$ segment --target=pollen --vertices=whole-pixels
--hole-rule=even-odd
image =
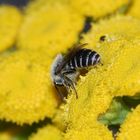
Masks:
[[[90,81],[89,78],[93,80],[93,78],[90,73],[88,77],[86,77],[86,81],[82,83],[77,88],[79,97],[77,102],[74,95],[73,98],[69,98],[68,104],[64,110],[67,115],[64,122],[67,122],[68,126],[67,127],[67,132],[64,137],[65,139],[66,140],[72,140],[70,139],[77,140],[85,140],[89,138],[89,137],[92,139],[98,140],[102,138],[104,140],[108,139],[109,140],[113,140],[112,135],[110,131],[108,131],[107,127],[97,121],[98,116],[100,113],[105,111],[108,107],[112,99],[113,98],[109,95],[107,95],[108,92],[102,87],[96,87],[92,84],[94,83]],[[94,91],[91,87],[95,88]],[[101,90],[97,89],[100,88]],[[100,94],[101,92],[102,94],[102,95]],[[101,100],[102,102],[102,103],[100,102]],[[96,105],[96,109],[95,107]]]

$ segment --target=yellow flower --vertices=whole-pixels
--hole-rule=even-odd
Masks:
[[[80,13],[85,16],[92,16],[94,18],[98,18],[104,16],[105,16],[112,13],[121,7],[128,4],[129,2],[129,0],[121,0],[117,1],[107,0],[109,1],[103,0],[93,0],[95,1],[91,0],[70,0],[70,2],[73,8],[75,8],[75,12],[76,11]]]
[[[140,20],[127,16],[116,16],[101,20],[93,24],[91,29],[88,33],[84,34],[81,43],[89,43],[86,47],[96,51],[101,55],[101,64],[96,65],[98,66],[88,68],[88,73],[84,76],[80,76],[76,88],[78,95],[78,100],[72,90],[69,94],[65,104],[62,104],[59,110],[57,110],[60,102],[50,79],[50,67],[55,56],[57,54],[65,51],[79,41],[79,34],[83,28],[85,17],[89,16],[96,19],[106,16],[115,12],[124,6],[128,6],[130,0],[121,0],[115,2],[111,0],[106,1],[102,0],[92,1],[94,0],[46,0],[34,0],[29,4],[25,10],[24,20],[20,30],[19,29],[22,17],[20,13],[16,8],[8,6],[0,6],[0,34],[1,45],[0,52],[3,51],[0,56],[0,120],[4,120],[14,122],[19,125],[37,123],[45,118],[50,118],[54,125],[48,125],[40,129],[29,137],[29,140],[85,140],[89,139],[94,140],[113,140],[112,132],[107,128],[108,122],[105,126],[100,120],[100,116],[105,114],[109,122],[110,120],[110,115],[113,118],[112,112],[115,111],[111,105],[116,97],[120,99],[124,96],[135,97],[139,98],[140,88],[140,62]],[[140,132],[140,104],[131,113],[129,113],[125,121],[121,125],[120,131],[117,135],[116,140],[133,139],[140,140],[139,130]],[[128,14],[139,18],[139,4],[138,0],[135,0]],[[9,130],[0,134],[0,139],[5,140],[10,140],[12,136]],[[11,51],[11,50],[2,51],[12,46],[15,42],[17,41],[18,50]],[[117,112],[114,113],[115,118],[122,107],[116,103]],[[17,38],[18,30],[20,35]],[[131,111],[128,107],[128,111],[126,114]],[[114,111],[109,113],[109,109]]]
[[[128,115],[126,119],[122,125],[120,129],[120,133],[118,133],[118,135],[117,140],[139,140],[140,138],[140,132],[139,134],[140,130],[140,116],[139,118],[140,114],[140,105],[138,105],[136,109],[132,110],[134,111]]]
[[[57,0],[58,1],[52,0],[46,0],[48,1],[42,0],[33,0],[35,1],[31,1],[26,9],[26,11],[27,13],[34,12],[39,9],[46,7],[44,6],[48,7],[50,6],[54,7],[54,5],[64,5],[75,11],[77,13],[84,16],[92,16],[94,18],[98,18],[109,15],[110,14],[115,12],[116,11],[124,9],[124,6],[126,10],[127,9],[129,4],[130,4],[130,0],[124,0],[116,1],[108,0],[107,2],[104,0],[99,0],[95,1],[89,0]]]
[[[25,7],[25,11],[28,15],[28,13],[35,12],[43,8],[53,7],[57,5],[58,6],[59,4],[60,8],[63,4],[63,6],[67,6],[70,7],[70,3],[69,0],[56,0],[58,1],[54,0],[46,0],[48,1],[44,0],[33,0],[29,1],[29,2],[26,8]]]
[[[112,95],[108,94],[108,89],[103,84],[103,86],[99,84],[100,80],[99,75],[97,76],[95,71],[91,70],[85,78],[85,79],[82,78],[80,83],[78,84],[77,89],[79,97],[77,101],[75,98],[74,92],[68,99],[67,103],[64,107],[64,110],[67,115],[67,119],[66,117],[65,120],[66,124],[68,124],[68,129],[66,134],[65,137],[66,140],[80,140],[93,139],[97,140],[101,139],[103,140],[107,139],[110,140],[112,139],[112,135],[110,131],[108,131],[107,127],[97,121],[99,114],[105,112],[109,106],[112,100]]]
[[[12,47],[12,45],[14,45],[18,31],[21,23],[22,17],[22,16],[18,9],[14,7],[10,6],[0,6],[0,51],[2,51],[10,47]]]
[[[139,20],[131,18],[132,17],[124,17],[118,16],[116,17],[105,21],[101,21],[101,23],[93,26],[92,30],[86,35],[84,37],[83,43],[84,42],[88,43],[90,48],[92,48],[98,52],[101,56],[101,60],[105,67],[106,65],[107,67],[105,71],[106,72],[101,72],[104,77],[104,81],[102,78],[102,84],[103,82],[113,91],[114,89],[114,95],[119,96],[126,95],[130,95],[132,96],[140,90],[139,81],[138,75],[140,74],[139,70],[140,66],[139,65],[140,51],[139,47],[140,31],[139,23],[140,24]],[[100,40],[101,36],[105,36],[105,41]]]
[[[55,6],[53,7],[46,7],[39,10],[37,12],[31,13],[25,16],[25,19],[22,27],[21,28],[18,40],[18,47],[21,48],[33,50],[46,50],[48,51],[48,55],[53,56],[60,52],[65,50],[69,47],[70,47],[75,43],[78,41],[78,36],[83,27],[83,23],[84,21],[82,17],[78,15],[68,8],[64,6]]]
[[[54,126],[52,125],[47,125],[46,127],[42,128],[39,129],[38,132],[30,136],[29,140],[62,140],[62,133],[61,135],[62,132]]]
[[[52,86],[50,78],[50,67],[44,67],[44,63],[40,64],[36,61],[29,57],[33,57],[31,55],[27,56],[25,52],[14,52],[16,53],[10,55],[1,61],[0,66],[1,71],[0,72],[0,105],[0,119],[4,119],[8,121],[16,122],[17,124],[21,124],[26,123],[30,124],[34,122],[38,122],[38,121],[43,119],[46,117],[52,117],[55,112],[56,108],[58,104],[58,100],[54,92],[55,91],[53,87]],[[49,57],[46,57],[46,62],[49,66],[52,61]]]
[[[95,24],[90,32],[84,36],[83,42],[89,44],[87,47],[91,48],[97,51],[101,56],[101,61],[104,65],[99,65],[89,71],[85,77],[81,77],[80,81],[78,83],[77,87],[77,91],[79,96],[78,101],[75,97],[74,93],[70,94],[69,98],[67,100],[67,104],[63,106],[64,110],[64,116],[66,116],[65,121],[66,125],[68,124],[67,128],[67,132],[65,135],[65,140],[84,140],[89,139],[100,140],[113,139],[110,131],[102,124],[97,121],[100,114],[102,114],[106,112],[115,96],[123,96],[127,95],[132,96],[136,94],[136,93],[140,91],[139,79],[140,67],[139,69],[140,49],[140,44],[139,40],[140,36],[140,26],[139,28],[140,21],[129,17],[118,16],[111,19],[102,21],[100,24],[96,25]],[[105,34],[104,40],[99,38]]]

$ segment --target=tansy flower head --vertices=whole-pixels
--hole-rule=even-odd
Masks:
[[[78,35],[81,30],[83,27],[83,22],[84,22],[83,18],[79,15],[78,15],[68,8],[64,6],[53,6],[55,7],[51,7],[43,8],[38,11],[34,13],[32,13],[26,16],[23,24],[21,28],[18,40],[18,46],[21,48],[33,50],[46,50],[49,52],[51,52],[51,56],[55,55],[60,52],[65,50],[72,45],[78,41]]]
[[[80,13],[85,16],[92,16],[94,18],[98,18],[108,15],[112,13],[118,9],[122,6],[127,5],[129,2],[129,0],[123,0],[115,1],[115,2],[111,0],[108,0],[106,3],[106,0],[95,0],[97,1],[93,0],[95,1],[91,0],[70,0],[70,2],[73,8]]]
[[[15,43],[16,37],[17,34],[22,20],[22,16],[20,12],[17,8],[10,6],[0,6],[0,51],[2,51],[10,47]]]
[[[30,136],[29,140],[40,140],[38,139],[45,140],[62,140],[62,132],[54,126],[52,125],[47,125],[46,127],[42,128],[39,129],[37,133],[36,133],[31,136]]]
[[[75,95],[71,94],[67,101],[67,103],[64,107],[64,114],[67,114],[65,120],[68,125],[67,128],[67,132],[64,138],[68,140],[73,139],[79,139],[85,140],[89,137],[93,139],[113,139],[109,131],[104,125],[99,123],[98,120],[99,115],[104,113],[108,109],[111,102],[115,96],[122,96],[127,95],[132,96],[136,94],[136,93],[140,91],[139,86],[139,81],[137,77],[139,74],[139,65],[138,61],[140,56],[139,41],[140,34],[139,21],[135,19],[128,17],[117,17],[109,20],[102,21],[100,24],[94,26],[90,33],[85,35],[83,41],[89,44],[90,48],[92,48],[98,52],[101,56],[101,61],[104,65],[99,65],[88,72],[88,73],[85,77],[81,77],[81,79],[78,83],[77,87],[77,91],[79,96],[78,100],[75,99]],[[101,40],[101,36],[106,35],[105,40]],[[107,27],[111,28],[109,31]],[[119,27],[122,30],[118,30]],[[129,62],[127,61],[129,57]],[[135,26],[136,28],[132,28]]]
[[[75,140],[86,140],[89,135],[91,139],[100,139],[102,136],[102,139],[112,139],[111,131],[110,133],[107,128],[102,124],[100,124],[97,120],[98,117],[101,112],[103,113],[108,108],[110,103],[111,103],[112,97],[109,93],[108,95],[108,91],[106,87],[102,85],[99,85],[99,83],[101,79],[99,77],[97,80],[95,73],[95,71],[90,71],[90,72],[85,79],[82,78],[80,83],[77,87],[78,94],[79,96],[78,100],[75,99],[75,95],[71,95],[73,96],[68,99],[67,105],[64,106],[64,113],[68,113],[67,118],[65,118],[65,122],[67,122],[68,126],[67,132],[65,136],[65,139],[68,140],[72,139]]]
[[[52,0],[46,0],[48,1],[44,0],[32,0],[34,1],[29,1],[29,2],[25,10],[25,11],[27,14],[38,11],[39,9],[52,7],[57,6],[61,6],[59,7],[63,6],[67,6],[69,9],[70,5],[70,0],[56,0],[58,1]]]
[[[96,26],[95,24],[93,28],[86,36],[85,34],[83,42],[85,42],[89,44],[90,48],[94,49],[101,55],[103,64],[107,66],[104,76],[106,75],[105,81],[104,81],[107,85],[106,80],[108,80],[109,88],[115,90],[114,95],[119,96],[126,95],[130,95],[132,96],[136,94],[139,90],[139,61],[138,61],[140,56],[139,55],[140,52],[139,47],[139,39],[140,37],[139,32],[140,34],[139,20],[131,18],[132,17],[121,17],[117,16],[116,18],[113,18],[109,20],[106,20],[106,22],[102,22]],[[105,36],[103,42],[101,39],[102,36]],[[130,73],[131,70],[131,75]]]
[[[16,8],[8,6],[1,6],[0,11],[0,27],[1,38],[0,71],[0,120],[10,121],[15,123],[13,130],[20,128],[22,130],[14,133],[9,129],[0,133],[0,139],[7,140],[19,138],[17,133],[20,133],[25,127],[32,129],[32,136],[30,131],[25,137],[31,140],[63,140],[85,140],[89,139],[94,140],[113,140],[114,138],[108,126],[112,124],[120,124],[120,131],[115,135],[117,140],[132,139],[140,139],[139,131],[140,129],[139,121],[140,109],[139,105],[140,101],[140,84],[139,80],[140,74],[140,66],[139,62],[140,58],[140,21],[132,17],[126,15],[122,16],[113,13],[127,13],[135,17],[139,17],[138,8],[138,0],[131,1],[127,0],[114,1],[112,0],[105,1],[105,0],[46,0],[33,0],[23,9],[23,22],[20,27],[22,17],[20,12]],[[88,44],[85,47],[95,51],[101,56],[101,62],[95,66],[86,68],[88,72],[84,75],[80,75],[76,84],[76,90],[79,95],[77,100],[73,91],[68,91],[68,97],[65,103],[58,108],[60,101],[52,84],[50,76],[50,68],[54,58],[57,54],[69,51],[68,48],[79,42]],[[138,100],[137,107],[131,101]],[[127,104],[128,98],[133,105]],[[40,127],[37,132],[33,131]],[[20,124],[23,126],[16,127]],[[92,22],[94,18],[96,22]],[[49,118],[49,123],[47,118]]]
[[[46,117],[52,117],[58,104],[56,96],[54,93],[54,89],[52,87],[50,80],[50,68],[45,68],[42,64],[36,63],[35,63],[26,57],[22,57],[24,56],[17,52],[15,54],[10,56],[1,62],[0,65],[1,72],[0,73],[0,83],[1,87],[0,96],[0,118],[9,121],[15,122],[19,124],[27,123],[30,124],[33,122],[38,121],[45,118]],[[49,57],[47,60],[49,64]]]

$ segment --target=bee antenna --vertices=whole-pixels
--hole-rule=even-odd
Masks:
[[[78,95],[77,91],[75,87],[75,85],[71,80],[70,82],[71,86],[74,91],[76,95],[76,99],[78,99]]]
[[[73,90],[74,89],[76,95],[76,99],[78,99],[78,94],[74,86]]]
[[[76,95],[76,99],[78,99],[78,94],[75,87],[75,83],[73,83],[73,81],[65,75],[64,76],[64,77],[67,82],[74,91]],[[66,85],[66,87],[67,87],[67,86]]]

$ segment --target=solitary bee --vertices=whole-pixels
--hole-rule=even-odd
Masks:
[[[78,76],[80,73],[80,69],[81,69],[98,64],[100,61],[100,55],[96,52],[90,49],[84,48],[82,47],[88,44],[81,44],[83,45],[76,46],[71,49],[66,55],[58,54],[55,59],[52,65],[51,70],[51,77],[53,81],[54,85],[59,93],[61,97],[63,99],[64,96],[63,95],[61,92],[59,92],[59,86],[64,86],[67,90],[68,92],[71,87],[73,89],[76,95],[76,98],[78,98],[78,96],[77,92],[75,88],[76,80]]]

